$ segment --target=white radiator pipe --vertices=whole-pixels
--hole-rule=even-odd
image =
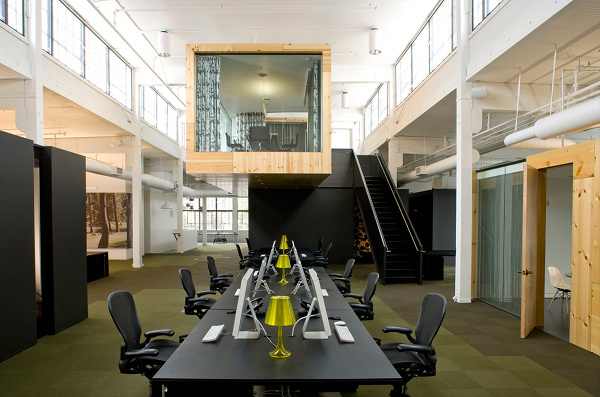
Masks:
[[[116,178],[129,181],[132,179],[131,171],[124,169],[118,169],[118,167],[114,166],[91,159],[86,158],[86,171],[97,174]],[[148,187],[169,192],[176,190],[176,186],[175,182],[170,181],[147,174],[141,175],[142,185]],[[217,188],[213,189],[208,189],[198,190],[183,186],[183,192],[184,196],[189,197],[236,197],[225,191]]]
[[[457,164],[457,156],[455,155],[444,159],[430,165],[425,165],[426,173],[424,174],[417,175],[416,170],[400,176],[398,179],[398,183],[405,184],[411,182],[430,176],[445,172],[456,168]],[[472,148],[472,163],[479,161],[480,155],[478,151]]]
[[[523,141],[536,137],[542,139],[546,139],[567,133],[578,132],[596,125],[600,124],[600,97],[598,97],[573,106],[558,113],[552,114],[537,121],[533,126],[509,135],[504,140],[505,146],[510,146]]]

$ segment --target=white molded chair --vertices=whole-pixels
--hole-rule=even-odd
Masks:
[[[569,295],[571,291],[571,286],[565,282],[559,270],[555,267],[550,266],[548,269],[550,277],[550,281],[552,285],[556,288],[556,292],[548,308],[549,311],[556,297],[559,292],[561,293],[561,309],[564,300],[567,299],[567,310],[569,307]]]

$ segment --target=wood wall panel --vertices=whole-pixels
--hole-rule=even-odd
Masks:
[[[595,353],[600,355],[600,283],[592,283],[592,298],[591,305],[592,309],[591,318],[591,351]]]
[[[573,163],[573,179],[588,178],[594,176],[595,168],[595,141],[589,141],[583,143],[554,150],[550,152],[545,152],[527,157],[527,164],[535,168],[540,169]]]
[[[593,186],[593,177],[583,179],[574,179],[573,184],[573,215],[572,238],[572,269],[571,288],[572,292],[570,326],[570,342],[590,351],[591,334],[590,332],[591,308],[591,269],[593,260],[592,255],[592,228],[589,215],[593,214],[593,199],[594,195]]]

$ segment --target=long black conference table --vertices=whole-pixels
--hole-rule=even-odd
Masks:
[[[283,328],[283,345],[292,355],[284,359],[276,359],[268,356],[273,347],[264,336],[254,340],[237,340],[231,335],[235,314],[237,299],[234,295],[242,277],[237,278],[193,330],[151,381],[153,396],[161,395],[164,385],[166,396],[191,395],[246,395],[255,386],[288,387],[292,390],[313,391],[346,391],[356,389],[359,385],[376,384],[394,385],[400,381],[400,376],[381,351],[363,325],[322,268],[316,268],[322,289],[326,289],[329,296],[324,298],[328,317],[344,320],[356,342],[340,344],[333,326],[334,320],[330,320],[332,334],[327,340],[305,340],[302,336],[302,321],[295,327],[294,336],[290,336],[292,330],[291,326]],[[295,295],[290,295],[294,283],[283,286],[277,283],[281,276],[272,276],[269,284],[276,294],[285,294],[291,296],[293,307],[298,309],[300,298],[307,299],[305,291],[301,290]],[[224,333],[217,342],[203,344],[202,339],[211,326],[225,324]],[[277,343],[277,328],[265,324],[266,330],[274,343]],[[266,312],[269,298],[265,291],[260,291],[265,301],[262,311]],[[321,322],[311,318],[309,330],[318,328]],[[242,329],[250,329],[252,321],[246,319]],[[264,316],[259,318],[264,326]]]

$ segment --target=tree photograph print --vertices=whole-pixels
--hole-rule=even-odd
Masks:
[[[108,248],[131,248],[132,237],[130,224],[131,220],[131,194],[125,193],[86,193],[86,223],[87,249]]]

